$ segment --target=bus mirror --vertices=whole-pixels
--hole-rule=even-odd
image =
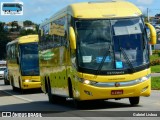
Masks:
[[[155,28],[149,23],[145,23],[145,25],[149,28],[150,32],[150,44],[152,45],[156,44],[157,39],[156,32]]]
[[[76,40],[75,33],[73,27],[70,27],[69,30],[69,36],[71,49],[76,49]]]

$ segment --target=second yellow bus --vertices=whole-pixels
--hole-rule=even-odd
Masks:
[[[40,88],[40,83],[39,70],[39,66],[38,47],[38,35],[30,35],[26,36],[20,37],[13,41],[8,43],[6,47],[7,51],[7,63],[9,75],[10,84],[12,85],[13,89],[14,90],[19,87],[22,92],[26,89],[39,88]]]

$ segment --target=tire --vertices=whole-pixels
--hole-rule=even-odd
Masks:
[[[140,100],[140,97],[131,97],[130,96],[129,101],[132,106],[138,105]]]
[[[83,106],[83,101],[80,101],[76,99],[74,99],[73,103],[74,101],[74,107],[78,109],[81,109]]]
[[[15,88],[13,81],[13,77],[11,81],[12,90],[15,91],[16,91],[16,86]]]
[[[52,94],[51,91],[51,86],[49,80],[48,82],[48,87],[47,85],[48,91],[48,99],[50,103],[54,103],[54,99]]]
[[[6,85],[10,85],[9,81],[4,79],[4,84]]]
[[[22,95],[23,93],[24,95],[24,89],[22,89],[20,79],[19,77],[19,89]]]

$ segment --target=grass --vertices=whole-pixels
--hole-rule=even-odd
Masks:
[[[160,73],[160,65],[155,65],[157,66],[151,66],[151,73]]]
[[[150,61],[156,60],[160,58],[159,54],[154,54],[150,56]]]
[[[154,90],[160,90],[160,77],[152,77],[151,80],[151,89]]]
[[[154,65],[156,66],[151,66],[151,72],[154,73],[160,73],[160,65]],[[150,57],[150,61],[152,61],[160,59],[160,52],[159,52],[155,54],[152,54]]]

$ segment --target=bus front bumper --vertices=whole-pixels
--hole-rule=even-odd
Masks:
[[[41,88],[41,83],[39,82],[23,82],[22,89],[28,89]]]
[[[106,99],[110,99],[127,98],[131,97],[146,96],[150,96],[151,90],[151,80],[149,79],[141,83],[135,85],[122,87],[118,86],[120,87],[99,87],[85,84],[81,83],[79,83],[79,90],[75,91],[74,90],[76,99],[83,100],[91,100]]]

